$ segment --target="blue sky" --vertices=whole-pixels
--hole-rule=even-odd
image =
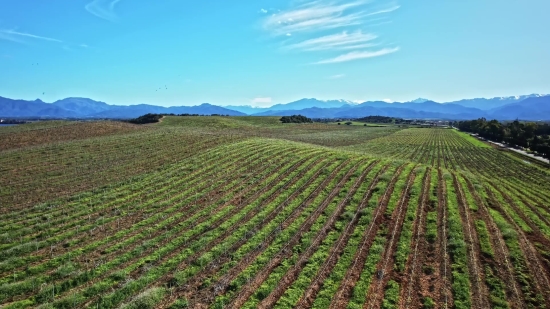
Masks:
[[[449,101],[462,98],[503,96],[533,93],[550,93],[550,41],[548,37],[550,0],[484,0],[440,1],[416,0],[353,1],[329,0],[194,1],[96,0],[0,0],[0,96],[25,99],[41,99],[48,102],[71,96],[87,97],[113,104],[195,105],[206,102],[221,105],[244,105],[265,106],[293,101],[302,98],[405,101],[423,97],[438,101]]]

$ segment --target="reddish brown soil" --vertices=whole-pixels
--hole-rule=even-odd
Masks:
[[[459,204],[459,211],[462,222],[463,230],[467,246],[468,256],[468,267],[470,274],[470,281],[472,285],[472,307],[481,309],[489,307],[489,300],[488,289],[485,283],[484,267],[480,260],[480,244],[472,217],[470,214],[469,206],[467,202],[461,185],[457,179],[456,174],[453,174],[453,183]]]
[[[346,276],[335,295],[331,303],[330,308],[345,308],[348,304],[354,288],[360,277],[365,263],[368,256],[369,250],[374,240],[379,229],[383,226],[388,226],[389,220],[384,214],[386,210],[391,196],[395,187],[395,184],[404,167],[402,165],[396,172],[385,191],[383,196],[379,200],[377,208],[374,214],[370,225],[363,235],[360,248],[356,251],[353,264],[347,271]]]
[[[211,224],[209,230],[215,229],[229,218],[234,215],[249,203],[255,200],[262,194],[266,192],[275,184],[280,182],[298,166],[308,159],[304,158],[285,170],[280,172],[277,177],[264,187],[243,199],[243,198],[249,190],[246,190],[240,193],[237,197],[218,208],[218,211],[229,205],[239,204],[239,205],[223,216]],[[216,244],[220,242],[228,236],[234,230],[240,226],[239,224],[235,224],[223,234],[225,235],[219,238],[203,247],[201,251],[195,253],[192,257],[197,258],[203,253],[212,248]],[[183,248],[187,246],[185,243],[182,248],[176,249],[161,259],[156,261],[155,264],[159,264],[171,258],[180,252]],[[134,271],[129,274],[129,277],[133,278],[137,278],[141,275],[142,269],[137,267]],[[188,244],[198,239],[203,235],[198,234],[186,240]],[[267,201],[268,202],[275,198],[277,192],[279,192],[282,188],[271,194]],[[166,281],[170,275],[166,275],[155,282]],[[88,303],[92,303],[94,299],[89,299]],[[132,262],[129,262],[119,267],[123,267]],[[163,246],[161,244],[156,247]],[[185,262],[190,262],[190,259]],[[293,179],[296,181],[297,177]],[[152,286],[155,283],[151,283]],[[165,241],[170,241],[169,239]]]
[[[491,245],[494,252],[494,257],[491,258],[481,255],[481,258],[484,263],[489,264],[502,282],[504,282],[508,301],[513,308],[524,308],[523,296],[514,277],[514,272],[513,267],[509,258],[509,253],[501,233],[489,214],[485,204],[473,186],[469,179],[465,178],[469,190],[474,198],[479,210],[476,214],[476,219],[483,220],[487,227],[491,241]]]
[[[292,253],[289,249],[298,244],[303,234],[310,229],[314,222],[321,214],[335,197],[345,184],[350,178],[353,172],[357,169],[359,164],[357,164],[351,168],[321,204],[302,225],[298,231],[287,243],[262,271],[255,276],[255,278],[251,279],[249,284],[246,285],[236,297],[230,306],[235,308],[242,305],[261,283],[266,280],[272,270],[280,264],[283,259],[289,258]],[[312,202],[315,196],[311,196],[311,199],[308,199],[308,203]],[[253,261],[247,261],[244,263],[250,263]]]
[[[290,249],[298,243],[302,235],[308,230],[330,202],[336,195],[345,182],[348,180],[355,168],[351,168],[323,202],[308,218],[300,227],[296,234],[290,239],[280,251],[261,272],[260,272],[243,288],[230,305],[230,307],[237,308],[242,305],[267,278],[272,271],[285,259],[289,258],[292,253]],[[308,196],[303,204],[304,208],[311,204],[322,189],[327,186],[347,163],[347,161],[333,171],[321,184],[321,185]],[[258,254],[242,259],[246,261],[240,263],[218,282],[229,282],[234,278],[251,263]],[[281,227],[287,228],[291,222],[289,221]]]
[[[415,221],[413,229],[413,237],[411,242],[412,254],[409,258],[405,267],[404,274],[401,279],[400,300],[399,309],[410,308],[419,308],[422,306],[418,288],[415,293],[414,289],[421,285],[419,281],[421,271],[421,267],[426,259],[427,247],[428,243],[425,239],[425,233],[426,227],[425,225],[429,200],[431,173],[431,169],[427,168],[424,176],[422,188],[418,203],[417,216],[418,220]]]
[[[440,297],[432,297],[436,302],[440,304],[440,308],[452,308],[454,302],[453,301],[451,289],[451,265],[447,247],[448,238],[447,225],[447,195],[446,188],[441,169],[438,169],[438,221],[439,231],[438,238],[440,242],[439,245],[439,252],[436,253],[437,264],[439,267],[439,273],[434,279],[429,288],[437,295]]]
[[[377,276],[370,286],[364,308],[369,309],[375,308],[376,309],[380,308],[382,301],[384,298],[384,288],[390,279],[395,279],[398,283],[403,278],[394,270],[395,254],[397,246],[401,233],[406,212],[409,204],[410,192],[416,176],[415,177],[414,168],[408,176],[407,185],[401,194],[398,205],[393,212],[389,225],[390,237],[382,254],[382,257],[377,266]]]
[[[346,197],[339,203],[334,211],[311,243],[311,244],[298,258],[296,263],[282,278],[279,285],[278,284],[274,291],[259,304],[258,308],[272,308],[284,293],[289,286],[297,279],[301,271],[305,266],[310,257],[314,254],[318,247],[328,234],[333,229],[336,222],[343,212],[348,202],[356,191],[369,171],[367,168],[357,179],[347,193]],[[327,207],[323,205],[320,207],[324,208]]]
[[[216,294],[215,291],[209,291],[208,289],[200,290],[200,287],[207,278],[211,277],[225,264],[231,260],[231,253],[237,251],[248,239],[246,236],[227,250],[227,253],[221,256],[214,261],[204,267],[203,271],[187,281],[184,287],[179,288],[168,298],[162,302],[166,305],[170,304],[178,298],[186,295],[193,294],[198,299],[206,299],[206,296],[199,296],[199,293],[206,294]],[[299,195],[306,187],[310,185],[313,181],[323,170],[328,163],[322,167],[304,184],[297,190],[284,202],[279,205],[260,223],[249,233],[252,235],[259,231],[264,224],[268,223],[275,218],[280,211],[287,205],[287,201],[292,199]],[[192,261],[197,258],[209,248],[214,246],[209,246],[196,253],[182,264],[178,265],[178,270],[183,269]],[[257,250],[257,254],[261,253],[273,239],[276,235],[274,233],[267,238],[263,246]],[[290,187],[310,169],[310,167],[303,170],[305,171],[284,187]],[[217,240],[214,245],[220,242],[224,239],[234,230],[230,229]],[[159,281],[165,281],[171,278],[163,278]],[[235,228],[239,228],[240,224],[235,224]],[[250,255],[245,259],[250,261]],[[272,201],[267,201],[263,204],[267,204]],[[229,282],[226,278],[223,282]]]
[[[342,233],[337,241],[335,246],[331,248],[330,255],[318,272],[310,285],[296,306],[296,308],[310,308],[313,304],[317,295],[322,287],[324,281],[332,272],[343,252],[361,216],[361,212],[367,204],[371,197],[373,192],[373,190],[378,183],[379,177],[386,169],[382,168],[377,174],[362,198],[353,218],[346,226],[343,233]]]
[[[12,133],[0,134],[0,151],[11,149],[19,149],[27,147],[52,143],[65,141],[78,140],[109,135],[120,134],[137,130],[144,130],[140,126],[127,123],[110,121],[79,122],[71,123],[62,126],[35,130]]]
[[[490,187],[486,185],[486,190],[491,201],[490,206],[501,214],[508,222],[510,224],[514,226],[518,235],[518,241],[525,258],[525,260],[530,271],[529,274],[533,281],[535,290],[546,298],[546,307],[550,309],[550,285],[547,277],[550,272],[541,262],[541,258],[538,253],[529,240],[528,237],[512,218],[498,203]],[[533,235],[529,235],[536,240],[537,238]]]

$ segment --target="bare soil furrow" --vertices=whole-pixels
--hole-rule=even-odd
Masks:
[[[404,167],[402,164],[398,169],[390,181],[382,197],[379,199],[377,207],[370,224],[368,228],[362,236],[361,245],[354,257],[354,261],[345,276],[345,279],[340,286],[329,308],[346,308],[354,288],[361,275],[365,263],[369,252],[369,249],[380,227],[385,224],[384,214],[398,178]]]

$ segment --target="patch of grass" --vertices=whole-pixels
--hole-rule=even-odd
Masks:
[[[386,288],[384,297],[381,308],[384,309],[396,309],[399,302],[399,285],[396,281],[390,280],[387,285]]]
[[[493,257],[494,253],[493,249],[491,245],[489,233],[487,229],[487,227],[484,221],[480,220],[475,220],[475,224],[479,239],[482,253],[483,254],[488,257]]]
[[[164,288],[156,287],[144,291],[136,296],[128,303],[122,306],[121,309],[154,309],[157,304],[164,296],[166,292]]]

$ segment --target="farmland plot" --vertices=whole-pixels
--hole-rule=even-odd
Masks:
[[[532,166],[450,129],[384,128],[314,124],[282,125],[272,118],[236,117],[167,117],[161,124],[139,127],[122,124],[56,122],[12,127],[2,133],[0,196],[0,303],[3,308],[485,308],[550,308],[550,176],[544,167]],[[78,131],[84,124],[87,134]]]

